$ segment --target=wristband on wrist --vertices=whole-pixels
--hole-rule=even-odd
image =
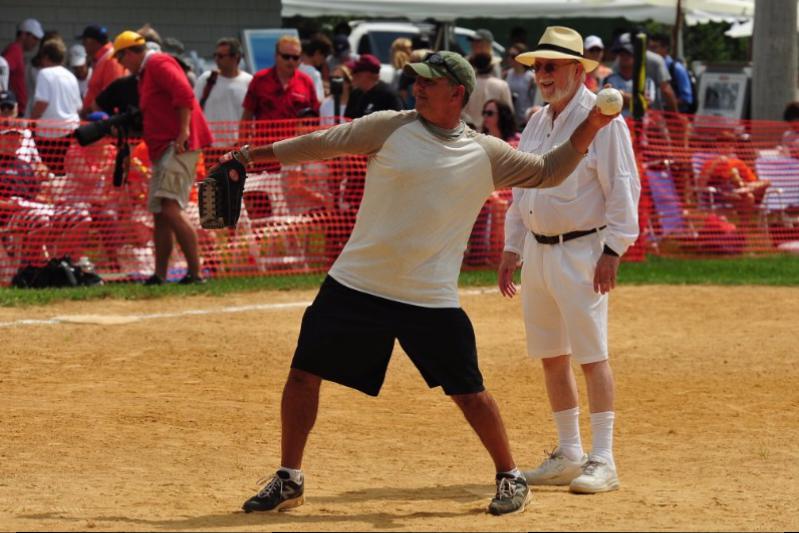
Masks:
[[[245,144],[247,145],[242,146],[240,150],[240,152],[243,158],[244,158],[245,164],[250,164],[253,162],[250,148],[249,144]]]

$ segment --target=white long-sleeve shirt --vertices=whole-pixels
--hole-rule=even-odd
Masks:
[[[638,204],[640,193],[640,183],[629,131],[624,120],[619,116],[598,132],[590,147],[586,157],[563,183],[556,187],[545,189],[513,189],[513,201],[506,214],[504,250],[522,255],[525,237],[530,231],[543,235],[557,235],[574,231],[588,230],[607,225],[604,235],[607,246],[622,256],[633,243],[639,234],[638,215]],[[532,116],[521,137],[518,149],[527,152],[542,153],[565,141],[595,106],[596,96],[584,87],[580,87],[568,105],[553,122],[551,108],[547,106]]]

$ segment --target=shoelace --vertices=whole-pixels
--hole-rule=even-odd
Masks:
[[[496,498],[500,500],[505,499],[512,499],[515,492],[515,481],[513,478],[504,477],[500,481],[497,487],[497,493]]]
[[[550,451],[549,451],[545,449],[543,451],[547,462],[550,461],[554,461],[559,457],[557,453],[559,449],[555,448]]]
[[[583,468],[583,474],[591,475],[595,472],[593,471],[602,464],[601,462],[593,459],[589,459],[586,463]]]
[[[276,491],[281,494],[282,490],[283,481],[278,475],[274,475],[258,493],[257,496],[262,498],[269,497]],[[266,482],[268,478],[261,478],[258,482],[259,485]]]

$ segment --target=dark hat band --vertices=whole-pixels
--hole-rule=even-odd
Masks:
[[[571,49],[557,45],[551,44],[539,44],[535,50],[535,51],[546,50],[556,51],[579,58],[583,58],[583,56],[577,52]]]

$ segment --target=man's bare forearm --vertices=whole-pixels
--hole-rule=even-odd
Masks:
[[[575,130],[571,136],[570,141],[575,150],[583,154],[587,153],[588,149],[596,134],[599,130],[610,122],[616,115],[611,116],[603,115],[595,107],[588,116]]]

